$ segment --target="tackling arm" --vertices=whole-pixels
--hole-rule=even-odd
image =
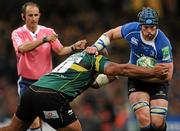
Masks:
[[[105,67],[104,73],[108,75],[118,75],[130,77],[137,78],[160,78],[165,75],[167,75],[168,71],[167,67],[166,67],[162,64],[160,64],[156,66],[153,68],[149,68],[141,67],[131,64],[118,64],[113,62],[109,62]]]

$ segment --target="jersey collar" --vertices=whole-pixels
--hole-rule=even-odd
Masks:
[[[31,38],[36,39],[37,37],[37,35],[40,29],[38,24],[37,29],[34,33],[28,29],[26,25],[25,25],[23,26],[26,31],[30,33],[29,34],[33,37]]]

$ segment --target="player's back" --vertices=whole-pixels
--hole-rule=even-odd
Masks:
[[[36,82],[31,86],[33,86],[42,88],[46,88],[55,90],[63,93],[67,95],[71,98],[73,98],[75,97],[82,92],[87,89],[94,80],[94,75],[96,72],[100,72],[102,73],[104,69],[104,64],[106,63],[107,59],[101,55],[97,56],[93,55],[90,55],[84,52],[80,52],[82,53],[77,53],[72,55],[65,60],[65,61],[60,64],[54,69],[53,68],[52,72],[47,74],[42,77]]]

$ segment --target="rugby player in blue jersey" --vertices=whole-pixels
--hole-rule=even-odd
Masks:
[[[53,69],[51,73],[48,73],[40,78],[37,82],[33,83],[22,96],[21,99],[20,104],[12,120],[9,125],[0,129],[0,131],[25,131],[31,124],[38,115],[42,120],[46,122],[55,129],[59,131],[82,131],[80,123],[70,106],[69,102],[73,101],[75,98],[91,86],[94,88],[96,88],[104,83],[109,81],[108,77],[101,74],[95,79],[96,74],[101,73],[109,75],[117,75],[128,76],[134,78],[161,78],[167,75],[168,69],[164,64],[158,65],[153,68],[149,68],[141,67],[131,64],[118,64],[110,61],[105,57],[101,55],[90,55],[84,51],[72,55],[54,69]],[[93,85],[94,81],[97,81]]]
[[[126,39],[130,46],[130,59],[128,63],[135,64],[140,57],[145,56],[151,57],[155,59],[157,63],[164,63],[169,69],[167,77],[165,80],[159,79],[148,79],[128,78],[128,92],[130,104],[131,104],[136,116],[140,126],[140,131],[166,131],[167,126],[166,123],[166,117],[168,109],[168,94],[169,82],[172,78],[173,72],[173,67],[172,48],[170,42],[164,33],[158,28],[158,24],[159,18],[157,11],[149,7],[147,7],[142,9],[138,15],[139,19],[139,22],[133,22],[122,25],[115,28],[111,29],[103,34],[94,44],[95,48],[90,47],[86,49],[88,53],[94,53],[98,50],[100,50],[109,45],[111,40],[120,39]]]

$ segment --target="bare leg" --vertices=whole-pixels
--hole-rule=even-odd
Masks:
[[[9,125],[5,127],[1,128],[0,127],[0,131],[24,131],[28,129],[31,123],[26,123],[22,121],[19,119],[14,115]]]
[[[134,92],[129,95],[129,100],[132,106],[133,105],[137,105],[137,106],[133,108],[138,108],[135,110],[135,114],[137,118],[138,122],[140,126],[140,128],[143,128],[150,125],[151,121],[150,116],[150,110],[149,105],[146,105],[150,103],[149,102],[150,99],[148,94],[144,92]],[[140,103],[139,105],[137,104]]]
[[[41,120],[39,117],[36,117],[36,118],[33,122],[30,127],[30,129],[36,129],[41,128],[42,125]]]
[[[165,127],[165,123],[166,113],[168,112],[164,112],[166,111],[161,109],[167,109],[168,105],[168,101],[163,99],[154,99],[156,100],[151,100],[151,107],[156,107],[158,108],[159,106],[159,109],[156,109],[160,111],[158,112],[156,112],[152,111],[155,112],[151,114],[151,123],[155,128],[159,130],[163,130]]]

